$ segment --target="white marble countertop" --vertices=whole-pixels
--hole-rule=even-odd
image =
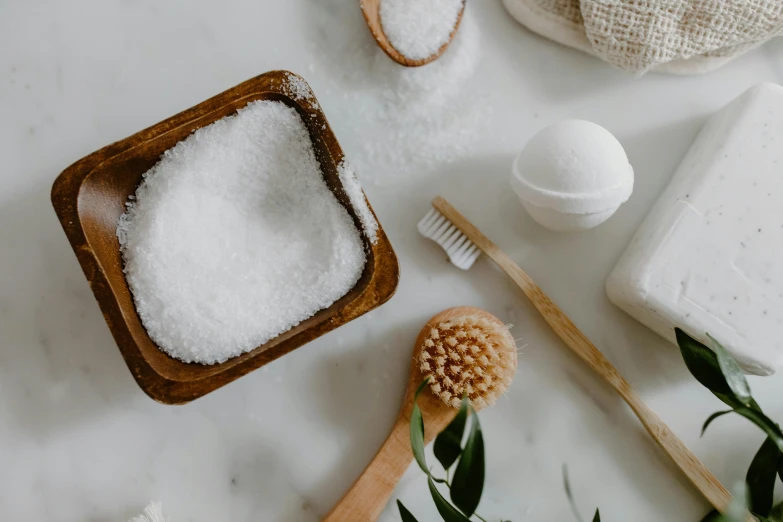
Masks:
[[[330,47],[317,43],[322,35],[347,30],[339,24],[322,25],[323,8],[337,0],[258,1],[42,0],[0,4],[0,309],[0,521],[124,521],[153,499],[162,501],[171,521],[316,521],[330,509],[370,459],[390,429],[400,403],[413,340],[426,319],[443,308],[460,304],[480,305],[512,324],[522,346],[518,376],[505,400],[481,414],[487,445],[488,481],[480,511],[487,516],[521,521],[572,521],[561,486],[561,465],[568,463],[577,500],[586,514],[599,505],[605,521],[696,522],[708,506],[659,452],[623,403],[570,355],[506,278],[485,260],[465,274],[450,266],[436,246],[419,237],[414,228],[436,192],[448,198],[522,265],[620,369],[650,405],[727,485],[741,479],[762,436],[740,418],[724,418],[700,440],[700,424],[719,404],[686,373],[677,350],[611,306],[602,290],[605,277],[708,115],[757,81],[783,81],[783,42],[773,42],[704,77],[632,76],[534,35],[517,26],[496,0],[473,1],[472,14],[481,32],[482,59],[475,80],[486,94],[487,127],[455,162],[393,176],[364,172],[366,191],[399,256],[403,276],[396,296],[382,308],[187,406],[158,405],[142,393],[127,370],[50,205],[48,192],[56,175],[75,160],[264,71],[282,67],[302,74],[312,85],[348,155],[362,163],[364,128],[339,80],[339,65],[323,66]],[[523,212],[506,185],[510,161],[527,138],[542,125],[572,116],[596,121],[613,131],[625,146],[637,175],[635,195],[607,224],[586,233],[559,235],[540,228]],[[421,472],[411,468],[395,493],[423,520],[436,520]],[[783,379],[751,379],[755,396],[773,418],[783,419]],[[399,520],[389,508],[381,520]]]

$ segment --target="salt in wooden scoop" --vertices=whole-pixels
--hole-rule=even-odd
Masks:
[[[401,65],[412,67],[425,65],[439,58],[448,47],[457,32],[463,16],[466,0],[378,0],[359,0],[364,17],[371,32],[380,47],[388,56]],[[443,20],[432,17],[442,16]],[[383,27],[386,20],[387,26]]]
[[[425,445],[432,441],[439,432],[443,431],[455,415],[464,393],[476,410],[491,405],[506,391],[512,380],[517,366],[517,354],[514,340],[505,324],[484,310],[471,307],[459,307],[446,310],[431,318],[421,331],[416,341],[407,389],[400,413],[387,440],[365,470],[323,522],[375,521],[385,506],[397,483],[413,460],[410,442],[410,420],[413,409],[416,389],[428,376],[430,392],[424,391],[419,396],[417,402],[425,421]]]

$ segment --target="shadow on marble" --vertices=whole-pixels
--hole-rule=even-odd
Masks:
[[[125,365],[105,323],[82,272],[49,202],[49,186],[26,195],[0,208],[0,339],[0,389],[3,400],[20,426],[36,436],[49,436],[59,430],[101,417],[103,411],[119,407],[120,403],[141,395]]]

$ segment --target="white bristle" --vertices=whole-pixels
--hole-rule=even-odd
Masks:
[[[168,520],[163,516],[160,503],[154,502],[145,508],[145,509],[143,514],[134,518],[129,521],[131,522],[165,522]]]
[[[460,269],[467,270],[472,266],[481,253],[480,249],[471,241],[454,225],[444,216],[435,209],[431,209],[418,224],[418,230],[423,236],[436,242],[445,250],[451,262]]]

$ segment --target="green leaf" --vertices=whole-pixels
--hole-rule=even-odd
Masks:
[[[703,436],[707,429],[713,421],[722,416],[733,412],[735,410],[725,410],[723,411],[719,411],[714,413],[708,417],[703,426],[701,432],[701,436]]]
[[[718,522],[722,520],[722,515],[717,510],[713,510],[704,517],[700,522]]]
[[[429,379],[427,377],[419,386],[416,391],[413,409],[410,421],[410,440],[413,453],[416,461],[423,472],[429,476],[430,472],[427,465],[424,450],[424,424],[422,415],[416,401],[419,395],[428,383]]]
[[[690,372],[699,382],[724,402],[733,407],[735,403],[730,402],[734,395],[721,370],[716,354],[704,345],[691,337],[680,329],[676,328],[675,333],[684,361]]]
[[[597,508],[594,516],[593,521],[594,522],[600,522],[600,514],[598,509]]]
[[[397,504],[400,514],[402,522],[418,522],[417,520],[410,512],[401,502],[400,500],[397,500]]]
[[[774,489],[777,476],[777,466],[781,453],[773,439],[767,438],[761,446],[754,458],[747,473],[746,480],[748,487],[748,505],[752,513],[762,516],[769,516],[772,510]]]
[[[740,401],[732,396],[727,396],[716,393],[713,394],[723,402],[733,408],[742,407],[743,405]],[[758,404],[753,398],[750,398],[748,406],[749,407],[756,410],[760,412],[762,411],[761,407]]]
[[[436,457],[446,471],[449,469],[459,457],[462,452],[461,444],[468,414],[469,404],[467,397],[463,397],[461,406],[457,414],[447,427],[435,438],[433,450]]]
[[[481,499],[485,476],[485,461],[483,437],[478,417],[474,410],[470,408],[472,418],[470,434],[456,468],[450,490],[450,496],[453,503],[468,517],[472,516]]]
[[[717,340],[708,335],[711,343],[710,347],[716,355],[720,369],[729,387],[732,391],[735,398],[741,402],[744,406],[749,406],[752,398],[750,389],[744,373],[741,369],[736,361]]]
[[[767,434],[769,438],[773,440],[779,450],[783,452],[783,433],[778,425],[757,409],[746,407],[737,407],[734,411],[738,414],[746,418],[755,424]]]
[[[692,375],[704,386],[708,389],[719,399],[730,407],[735,408],[745,406],[761,411],[760,407],[752,397],[742,399],[735,394],[723,373],[716,353],[681,330],[677,327],[675,330],[678,344],[687,367]]]
[[[439,513],[445,522],[470,522],[469,518],[464,515],[454,507],[441,495],[432,479],[428,478],[428,483],[431,494],[437,509]]]

